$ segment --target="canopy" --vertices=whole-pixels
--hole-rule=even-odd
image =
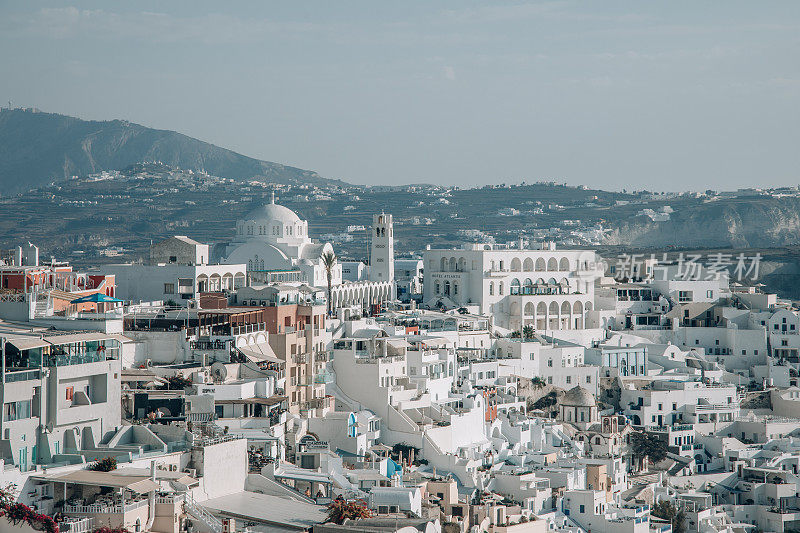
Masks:
[[[147,477],[122,475],[114,472],[105,472],[85,470],[78,470],[64,474],[46,475],[34,476],[37,480],[69,483],[82,485],[119,488],[124,488],[141,494],[160,489],[160,485],[154,482]]]
[[[255,344],[241,346],[237,348],[240,352],[246,356],[250,361],[255,362],[263,361],[277,363],[282,363],[286,362],[276,356],[268,343],[253,343]]]
[[[71,301],[70,303],[74,304],[81,303],[121,303],[125,301],[123,300],[112,297],[106,295],[101,293],[94,293],[87,296],[81,297]]]

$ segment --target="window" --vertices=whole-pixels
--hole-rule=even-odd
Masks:
[[[712,299],[713,297],[713,290],[708,290],[707,293],[707,298]]]
[[[592,376],[587,375],[586,378],[586,383],[589,384],[592,382],[591,377]]]
[[[584,513],[585,511],[585,507],[584,505],[580,505],[579,510],[580,513]]]
[[[673,411],[677,410],[677,403],[674,403],[673,401],[672,405],[672,409]]]
[[[678,301],[681,302],[688,302],[692,301],[692,291],[679,291],[678,296]]]
[[[173,283],[165,283],[164,286],[164,294],[174,294],[175,292],[175,284]]]
[[[72,401],[74,392],[74,387],[70,386],[71,387],[66,387],[65,392],[66,392],[65,396],[67,401]]]
[[[566,376],[566,382],[567,384],[571,384],[571,376],[567,375],[569,376]]]
[[[25,400],[21,401],[11,402],[3,404],[3,421],[11,421],[29,418],[31,417],[31,400]]]
[[[547,381],[548,384],[552,384],[553,382],[552,376],[548,376]]]
[[[552,359],[548,359],[548,367],[553,367],[553,363]]]

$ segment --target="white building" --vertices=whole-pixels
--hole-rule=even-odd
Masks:
[[[424,251],[424,301],[433,306],[442,305],[449,307],[476,305],[481,313],[494,316],[496,326],[517,330],[529,325],[541,332],[559,330],[584,330],[588,311],[594,310],[594,282],[603,272],[596,252],[585,250],[556,251],[552,245],[547,249],[502,248],[487,244],[465,244],[459,249],[438,249]]]
[[[292,210],[275,202],[274,193],[271,202],[254,210],[237,222],[235,238],[226,248],[224,263],[246,265],[247,271],[252,279],[260,279],[275,270],[296,270],[301,272],[303,281],[315,287],[327,287],[327,273],[321,255],[334,252],[332,244],[312,241],[308,233],[308,222],[302,219]],[[388,261],[391,267],[380,269],[380,281],[368,280],[346,283],[342,273],[342,264],[337,262],[332,268],[331,283],[333,287],[331,304],[334,309],[349,306],[358,306],[363,308],[392,299],[394,292],[393,267],[393,261]],[[392,237],[385,236],[387,231],[392,235],[391,215],[376,215],[374,231],[381,231],[380,237],[373,234],[373,249],[379,251],[385,263],[385,254],[393,254]]]

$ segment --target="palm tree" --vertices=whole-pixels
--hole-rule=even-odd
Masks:
[[[321,259],[326,272],[327,282],[327,312],[330,317],[332,310],[332,297],[331,293],[332,289],[332,275],[333,269],[337,261],[336,254],[332,251],[327,251],[322,254]]]
[[[522,337],[527,340],[531,339],[534,337],[535,331],[532,325],[527,325],[523,327],[522,333]]]

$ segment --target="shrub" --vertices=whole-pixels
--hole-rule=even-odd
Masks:
[[[51,517],[37,512],[26,505],[15,502],[15,497],[13,493],[13,485],[10,485],[5,488],[0,490],[0,516],[5,516],[8,521],[14,525],[25,523],[32,527],[33,529],[42,530],[48,533],[59,533],[59,527]]]
[[[117,462],[116,457],[108,456],[89,465],[88,470],[103,472],[109,472],[115,470],[117,467]]]
[[[347,519],[351,520],[367,518],[371,517],[371,511],[367,508],[365,503],[361,501],[347,501],[340,497],[328,503],[327,510],[327,521],[341,524]]]

